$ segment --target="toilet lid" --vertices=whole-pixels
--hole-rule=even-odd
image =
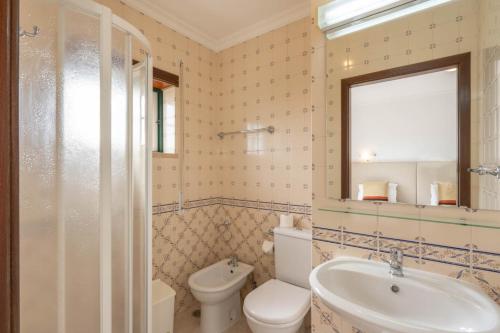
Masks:
[[[266,282],[247,295],[244,301],[244,312],[259,321],[270,324],[283,324],[290,323],[297,320],[307,312],[310,306],[310,290],[295,286],[278,280],[273,279]]]

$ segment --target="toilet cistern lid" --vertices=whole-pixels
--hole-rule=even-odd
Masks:
[[[277,280],[273,279],[266,282],[246,296],[244,303],[244,309],[247,314],[259,321],[270,324],[287,324],[299,319],[310,309],[310,290],[309,290]]]

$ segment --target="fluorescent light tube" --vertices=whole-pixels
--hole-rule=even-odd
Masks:
[[[318,24],[322,30],[326,31],[327,39],[333,39],[406,16],[449,2],[454,0],[405,0],[401,1],[393,0],[375,0],[371,1],[361,0],[336,0],[328,4],[318,7],[318,14],[319,20]],[[364,5],[361,10],[361,5]]]
[[[415,0],[334,0],[318,8],[318,16],[319,20],[318,24],[321,30],[330,29],[338,27],[363,17],[369,16],[406,3],[412,2]]]

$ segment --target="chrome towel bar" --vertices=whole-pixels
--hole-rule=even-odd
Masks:
[[[267,132],[271,134],[275,132],[275,127],[273,126],[268,126],[268,127],[253,129],[242,130],[238,131],[226,132],[221,132],[217,134],[221,140],[222,139],[226,136],[226,135],[241,134],[246,134],[262,132],[266,131]]]

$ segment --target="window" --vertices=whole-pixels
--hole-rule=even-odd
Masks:
[[[178,128],[178,112],[176,112],[176,96],[178,93],[178,76],[155,68],[153,70],[153,109],[152,116],[153,122],[152,141],[153,143],[152,148],[155,156],[160,157],[176,157],[177,152],[178,138],[179,133]]]
[[[163,152],[163,140],[160,140],[160,138],[163,138],[163,90],[157,88],[153,88],[153,129],[152,133],[153,137],[152,144],[152,150],[156,152]]]
[[[176,93],[177,87],[171,87],[163,90],[163,107],[164,105],[163,114],[163,152],[172,154],[176,153]]]
[[[153,129],[152,133],[153,137],[153,151],[161,153],[172,154],[176,154],[176,86],[170,86],[169,87],[162,89],[154,87],[153,92]]]

